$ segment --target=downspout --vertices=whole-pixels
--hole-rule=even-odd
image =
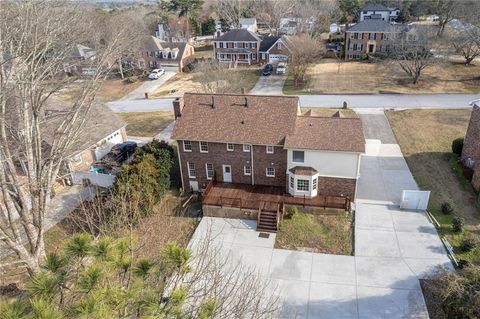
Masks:
[[[355,201],[357,197],[358,185],[358,180],[360,176],[360,171],[361,159],[362,155],[360,152],[358,155],[357,171],[357,175],[355,187],[354,200]]]
[[[251,175],[252,177],[252,185],[255,185],[254,178],[254,173],[253,152],[254,147],[252,144],[251,149],[251,167],[252,173],[251,171],[252,175]]]
[[[177,154],[178,156],[179,166],[181,178],[183,192],[185,192],[185,188],[184,184],[183,173],[182,164],[180,154],[180,144],[178,140],[177,142]]]

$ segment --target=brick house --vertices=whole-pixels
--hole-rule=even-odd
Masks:
[[[287,62],[291,54],[291,51],[289,47],[291,44],[286,36],[279,37],[275,36],[270,36],[263,38],[263,39],[260,45],[259,53],[260,55],[260,61],[270,63]]]
[[[307,114],[301,115],[298,97],[282,96],[264,96],[186,93],[183,97],[174,101],[175,123],[172,138],[177,141],[183,188],[188,191],[201,191],[206,189],[213,179],[216,184],[214,192],[228,192],[230,197],[244,197],[244,204],[253,202],[257,198],[271,193],[277,203],[302,201],[303,205],[320,206],[325,196],[354,200],[360,164],[361,155],[365,150],[365,142],[361,121],[357,118],[329,117],[317,117]]]
[[[348,29],[346,31],[345,60],[356,60],[364,58],[368,55],[372,55],[379,52],[387,52],[389,43],[387,41],[391,39],[396,35],[405,31],[407,27],[404,25],[393,25],[381,19],[369,19],[357,23]]]
[[[480,192],[480,104],[478,100],[473,107],[469,124],[465,138],[461,158],[463,164],[467,169],[472,171],[472,179],[471,181],[474,188],[477,192]]]
[[[258,35],[246,29],[233,29],[218,37],[214,41],[214,56],[217,61],[230,63],[231,62],[241,63],[247,65],[258,63],[260,59],[259,54],[261,39]]]
[[[188,61],[194,54],[194,48],[191,44],[184,42],[165,42],[153,36],[147,36],[144,41],[141,50],[136,56],[129,56],[124,64],[126,66],[136,67],[148,70],[164,67],[176,67],[180,73]]]

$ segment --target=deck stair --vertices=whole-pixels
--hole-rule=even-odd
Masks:
[[[276,233],[278,229],[278,224],[280,220],[281,213],[283,206],[282,204],[271,202],[264,202],[262,201],[259,208],[258,213],[257,227],[257,231],[263,232],[267,232]]]

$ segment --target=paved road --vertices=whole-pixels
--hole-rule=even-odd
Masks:
[[[260,76],[256,84],[253,89],[248,94],[259,95],[283,95],[283,86],[285,81],[287,77],[286,75],[271,75],[269,76]]]
[[[144,94],[149,92],[149,94],[153,92],[161,86],[167,81],[171,78],[177,74],[177,71],[169,69],[166,69],[166,73],[159,78],[160,79],[154,80],[147,80],[139,87],[125,96],[118,101],[130,101],[135,100],[144,99]]]
[[[372,95],[300,95],[300,103],[302,107],[320,107],[324,108],[335,107],[341,107],[345,100],[350,108],[390,108],[403,109],[426,108],[466,108],[470,107],[468,103],[474,100],[480,99],[480,94],[422,94],[416,95],[410,94],[406,95],[396,94],[376,94]],[[157,99],[126,101],[117,101],[107,103],[111,109],[115,112],[149,111],[160,110],[167,110],[172,109],[172,98],[166,99]]]

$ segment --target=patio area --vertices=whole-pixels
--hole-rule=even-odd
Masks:
[[[228,183],[212,182],[207,187],[204,194],[203,204],[207,205],[225,207],[234,207],[243,209],[258,210],[261,206],[266,209],[270,208],[275,210],[278,204],[293,205],[307,207],[332,208],[349,210],[350,206],[350,200],[345,197],[325,196],[319,195],[313,198],[299,197],[295,197],[285,192],[284,188],[280,187]]]

